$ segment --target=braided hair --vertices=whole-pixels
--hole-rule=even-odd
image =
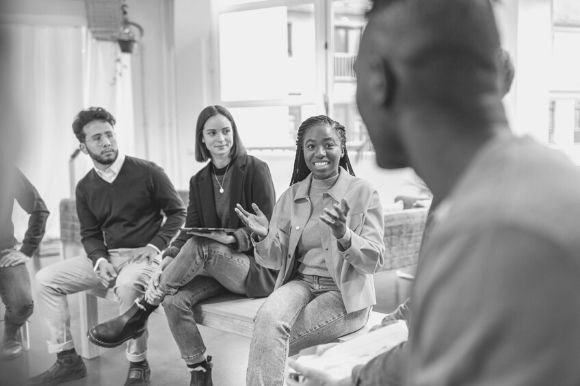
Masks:
[[[340,139],[343,152],[343,154],[339,161],[339,165],[347,170],[353,177],[355,174],[349,159],[346,146],[346,130],[344,126],[325,115],[320,115],[311,117],[302,122],[298,130],[296,144],[296,152],[293,170],[290,185],[294,184],[301,181],[309,175],[310,171],[305,162],[303,148],[305,133],[311,128],[317,125],[326,124],[336,131]]]

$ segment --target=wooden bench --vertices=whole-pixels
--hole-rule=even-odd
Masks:
[[[408,266],[416,263],[427,213],[427,209],[411,209],[389,212],[385,212],[385,233],[384,240],[386,248],[385,263],[380,270],[392,270]],[[198,324],[208,327],[249,337],[252,337],[254,317],[265,299],[251,299],[234,295],[223,295],[211,299],[195,306],[193,310],[195,319]],[[60,204],[60,216],[62,251],[62,258],[82,257],[84,253],[80,240],[80,229],[74,199],[63,199]],[[98,323],[98,310],[97,297],[90,291],[84,291],[79,294],[80,318],[80,331],[81,339],[79,351],[84,358],[93,358],[100,354],[100,348],[89,343],[86,334],[89,328]],[[368,327],[340,339],[345,340],[364,332],[371,326],[378,324],[384,315],[373,311],[369,317]],[[105,298],[114,298],[110,290]]]

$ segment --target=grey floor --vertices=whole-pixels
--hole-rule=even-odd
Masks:
[[[149,325],[149,346],[148,359],[151,369],[151,382],[152,386],[170,385],[174,386],[189,385],[189,375],[170,332],[161,308],[150,316]],[[206,352],[214,358],[213,380],[215,386],[245,386],[245,376],[250,339],[245,337],[199,326],[209,352]],[[47,352],[44,329],[42,304],[35,302],[35,310],[29,321],[31,348],[20,358],[9,361],[0,361],[0,386],[13,386],[24,385],[29,376],[35,375],[49,368],[55,362],[55,355]],[[99,357],[85,361],[88,371],[88,376],[81,380],[66,383],[67,386],[123,385],[125,380],[128,367],[123,347],[112,349],[104,349]],[[385,271],[374,276],[377,295],[377,304],[374,309],[380,312],[389,312],[408,294],[408,288],[397,279],[394,271]],[[56,252],[51,255],[34,259],[28,266],[32,278],[39,269],[61,260]],[[99,320],[106,320],[117,315],[118,311],[116,303],[108,300],[99,300]],[[71,328],[74,340],[78,342],[78,323],[79,317],[77,296],[69,296],[69,303],[72,315]],[[36,287],[32,279],[33,294],[36,300]],[[0,310],[1,318],[4,310]]]

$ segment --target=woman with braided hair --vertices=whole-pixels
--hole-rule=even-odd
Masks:
[[[256,204],[252,204],[253,214],[238,204],[236,212],[247,227],[251,229],[256,261],[265,267],[279,270],[274,292],[268,297],[256,316],[254,332],[250,348],[247,385],[283,385],[287,357],[306,347],[332,341],[341,336],[356,331],[365,325],[370,310],[375,301],[373,274],[383,260],[383,211],[377,191],[366,181],[355,177],[347,154],[345,127],[326,116],[315,116],[304,121],[299,128],[293,173],[290,186],[282,195],[276,204],[270,221]]]

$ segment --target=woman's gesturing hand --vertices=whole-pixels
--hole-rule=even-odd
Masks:
[[[342,238],[345,235],[347,226],[346,225],[346,218],[350,209],[346,201],[343,198],[339,204],[334,204],[332,209],[325,208],[323,213],[320,217],[321,221],[328,225],[331,229],[334,236],[338,239]]]
[[[263,238],[267,235],[268,231],[269,222],[266,216],[255,203],[252,203],[252,209],[254,210],[255,214],[250,213],[247,211],[238,203],[236,206],[235,211],[238,216],[246,226],[250,228],[253,232],[261,238]]]

